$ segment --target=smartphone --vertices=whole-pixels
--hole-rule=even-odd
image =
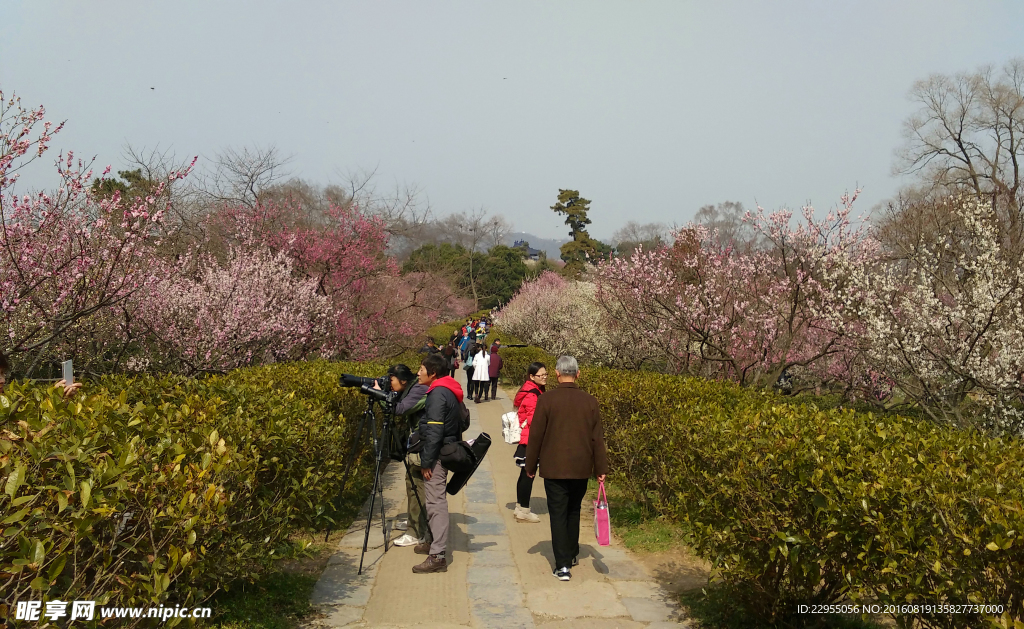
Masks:
[[[62,363],[63,377],[66,385],[70,386],[74,384],[73,369],[72,360],[67,360]]]

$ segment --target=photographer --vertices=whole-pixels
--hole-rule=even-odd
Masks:
[[[461,440],[461,427],[463,392],[459,383],[448,375],[448,363],[442,355],[432,354],[424,358],[417,374],[420,384],[428,387],[424,412],[419,421],[419,433],[422,442],[421,461],[421,473],[425,483],[426,507],[432,541],[425,561],[412,569],[414,573],[447,572],[447,564],[445,556],[449,529],[449,515],[447,501],[447,471],[439,461],[441,446]]]
[[[419,453],[410,452],[405,456],[410,470],[406,476],[408,528],[406,533],[393,542],[397,547],[415,546],[415,553],[427,554],[431,538],[425,510],[426,497]],[[395,416],[404,418],[406,422],[401,428],[402,440],[411,432],[418,430],[420,418],[424,414],[427,386],[419,383],[410,368],[404,364],[398,364],[391,367],[388,371],[392,391],[399,393],[395,403]],[[375,383],[374,388],[380,390],[379,384]]]

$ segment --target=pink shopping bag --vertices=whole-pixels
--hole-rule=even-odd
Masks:
[[[610,546],[610,521],[608,504],[603,480],[599,485],[598,497],[594,502],[594,526],[595,536],[600,546]]]

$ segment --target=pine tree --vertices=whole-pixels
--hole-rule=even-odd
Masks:
[[[578,191],[560,189],[557,202],[551,209],[555,212],[566,216],[565,223],[570,227],[572,240],[561,247],[561,258],[565,263],[564,274],[569,277],[578,277],[582,272],[587,264],[595,264],[607,246],[591,238],[586,228],[591,222],[588,216],[590,201],[581,197]]]

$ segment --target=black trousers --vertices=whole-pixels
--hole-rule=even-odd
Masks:
[[[581,505],[587,490],[588,479],[544,479],[548,508],[555,565],[555,569],[571,567],[572,559],[579,555],[579,537]]]
[[[475,382],[472,378],[475,367],[471,366],[466,369],[467,382],[467,386],[466,397],[467,400],[473,397],[476,389]]]
[[[529,509],[531,498],[534,479],[529,477],[526,472],[525,468],[521,468],[521,472],[517,482],[517,501],[520,507],[524,509]]]
[[[490,378],[490,399],[496,399],[496,395],[498,387],[498,382],[499,378],[497,376]]]

